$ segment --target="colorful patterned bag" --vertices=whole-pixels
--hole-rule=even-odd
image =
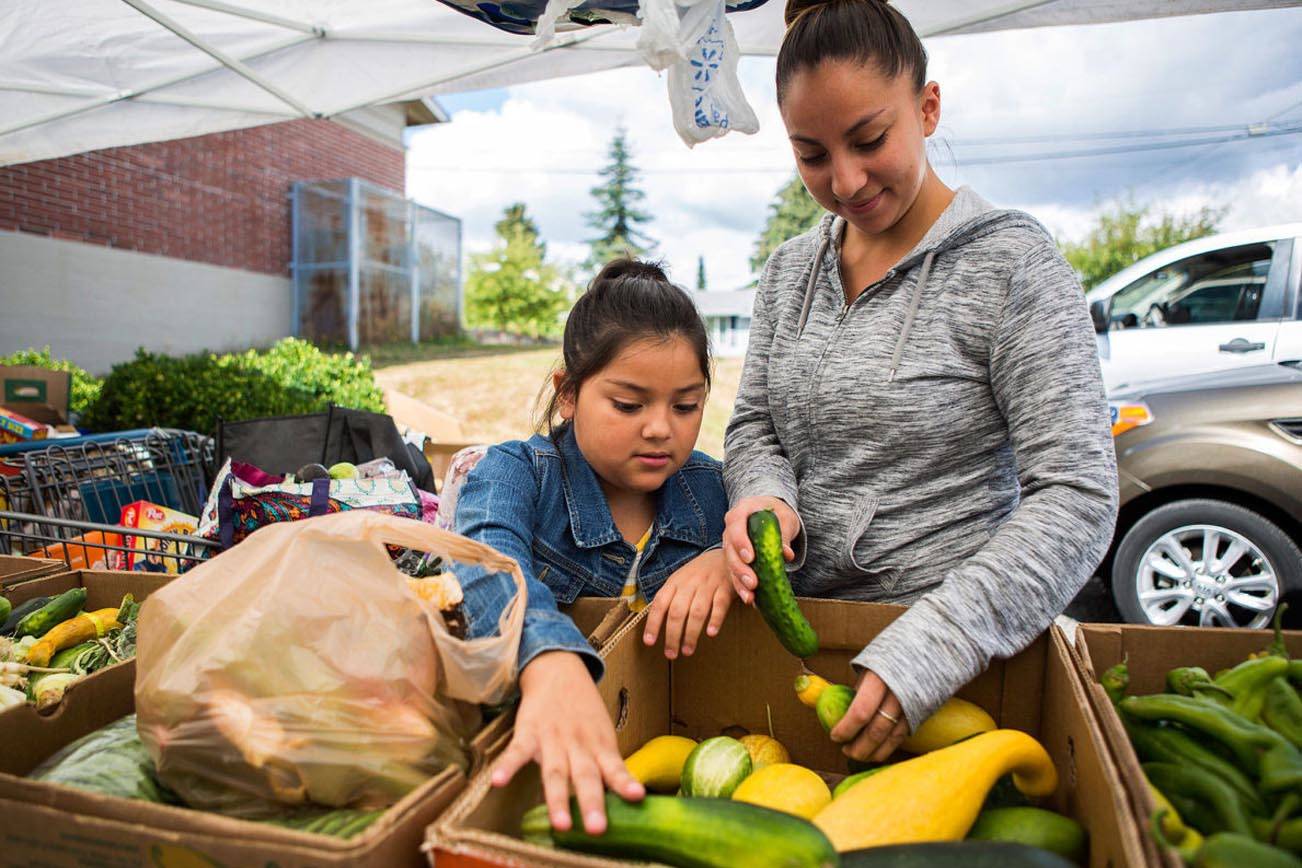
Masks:
[[[418,492],[405,471],[400,471],[366,479],[323,479],[301,483],[275,482],[259,485],[251,467],[234,468],[229,458],[217,476],[199,522],[198,536],[221,543],[222,550],[229,549],[263,526],[356,509],[363,509],[420,520],[423,514],[423,506]]]

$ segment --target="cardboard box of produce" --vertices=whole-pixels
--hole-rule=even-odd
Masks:
[[[40,577],[62,572],[67,569],[62,561],[41,558],[12,555],[0,555],[0,589],[4,589],[16,584]]]
[[[829,739],[811,710],[798,702],[791,686],[801,664],[784,651],[753,607],[737,607],[718,638],[703,641],[694,656],[668,663],[660,646],[647,648],[641,640],[641,615],[626,623],[604,651],[608,671],[599,688],[616,726],[621,752],[626,756],[654,736],[672,733],[703,739],[737,725],[755,733],[769,733],[770,715],[773,734],[790,750],[792,761],[823,773],[846,773],[846,759]],[[1143,865],[1139,834],[1127,804],[1120,800],[1120,782],[1059,636],[1046,635],[1016,657],[997,662],[958,694],[986,709],[1002,727],[1024,730],[1042,742],[1059,772],[1059,788],[1047,805],[1078,820],[1088,830],[1091,867]],[[508,788],[492,789],[486,772],[476,777],[466,791],[430,830],[431,862],[439,868],[497,865],[611,866],[625,863],[532,846],[517,837],[523,813],[542,800],[536,767],[530,766]],[[809,668],[832,681],[850,682],[850,659],[903,610],[896,606],[804,599],[800,605],[819,636],[822,650],[808,661]],[[505,738],[489,747],[490,760],[505,746]]]
[[[0,405],[38,422],[49,425],[58,425],[67,422],[71,382],[71,376],[68,372],[52,371],[32,366],[0,366]]]
[[[424,865],[421,847],[425,830],[464,788],[467,778],[459,769],[448,768],[393,806],[365,832],[347,841],[178,807],[106,796],[26,778],[43,760],[71,742],[134,711],[134,660],[99,671],[74,687],[54,714],[43,718],[26,706],[0,715],[0,865],[168,868],[172,866],[307,868],[311,866],[399,867]],[[83,584],[98,603],[130,591],[139,599],[149,592],[142,582],[160,587],[172,577],[135,573],[91,573],[87,571],[24,584],[24,598],[55,593]],[[610,599],[579,599],[568,611],[598,648],[628,618],[627,606]],[[511,719],[508,714],[491,721],[471,742],[471,772],[482,766],[490,745],[502,743],[510,731]]]
[[[1233,666],[1269,645],[1274,637],[1268,630],[1088,624],[1078,626],[1073,639],[1064,633],[1064,643],[1121,778],[1127,801],[1141,832],[1146,857],[1150,864],[1163,864],[1177,868],[1181,863],[1171,850],[1159,848],[1150,831],[1150,819],[1156,809],[1142,773],[1139,760],[1125,732],[1122,721],[1099,682],[1099,674],[1125,660],[1130,678],[1127,694],[1138,695],[1166,692],[1166,673],[1175,667],[1200,666],[1210,673]],[[1284,638],[1291,656],[1302,657],[1302,632],[1285,631]]]

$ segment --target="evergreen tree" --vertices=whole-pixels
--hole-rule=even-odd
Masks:
[[[755,249],[750,261],[751,268],[756,274],[761,271],[772,252],[785,241],[801,234],[816,225],[824,212],[808,192],[797,174],[784,185],[770,205],[770,212],[764,228],[756,242]]]
[[[506,209],[502,218],[494,225],[500,239],[491,252],[472,256],[470,271],[465,282],[465,313],[467,325],[541,336],[555,335],[560,329],[560,316],[571,304],[568,284],[555,266],[545,262],[545,245],[540,238],[537,225],[527,214],[524,203],[516,203]]]
[[[704,256],[698,256],[697,281],[696,289],[703,292],[707,290],[707,283]]]
[[[651,216],[637,206],[645,198],[645,194],[638,186],[638,173],[633,164],[625,129],[619,128],[611,141],[608,152],[609,163],[600,171],[602,182],[590,191],[597,202],[597,210],[585,214],[588,225],[600,234],[590,241],[591,252],[587,265],[595,271],[609,260],[622,256],[640,257],[649,252],[656,243],[639,228],[651,220]]]

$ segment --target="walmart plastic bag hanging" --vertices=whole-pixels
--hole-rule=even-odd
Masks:
[[[763,5],[768,0],[750,0],[728,3],[723,0],[584,0],[523,0],[509,4],[480,3],[475,0],[440,0],[447,5],[510,33],[535,33],[534,49],[550,46],[558,32],[581,26],[609,23],[640,27],[638,47],[647,63],[656,70],[669,70],[668,85],[675,128],[689,147],[733,130],[752,134],[758,130],[758,119],[743,94],[737,72],[740,51],[726,13],[749,11]]]
[[[141,609],[136,702],[140,738],[156,764],[160,781],[193,807],[249,818],[280,814],[286,805],[374,808],[389,805],[448,766],[468,768],[468,741],[481,722],[476,703],[498,703],[513,689],[525,604],[524,581],[515,562],[486,546],[420,522],[361,510],[263,527],[242,543],[152,594]],[[471,581],[483,575],[509,575],[519,590],[500,618],[498,635],[466,640],[453,635],[439,610],[440,597],[413,583]],[[409,579],[391,565],[386,543],[439,555],[446,573],[428,580]]]

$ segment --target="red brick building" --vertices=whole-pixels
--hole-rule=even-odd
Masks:
[[[0,169],[0,355],[22,347],[50,344],[54,351],[97,371],[131,355],[137,345],[168,352],[238,348],[267,343],[290,333],[291,185],[297,181],[357,177],[402,195],[405,184],[404,128],[446,120],[436,103],[426,100],[365,109],[334,120],[298,120],[184,139],[102,150]]]

